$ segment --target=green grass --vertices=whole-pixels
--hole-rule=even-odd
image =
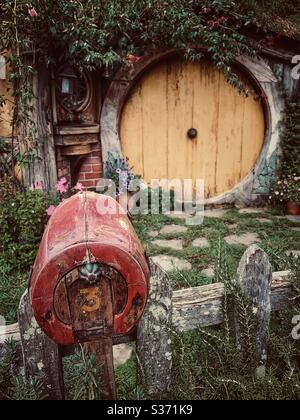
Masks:
[[[230,235],[240,235],[249,232],[258,234],[259,238],[258,244],[267,252],[274,270],[288,270],[288,259],[285,251],[294,250],[300,250],[300,233],[291,229],[300,226],[286,219],[278,218],[283,215],[272,209],[264,211],[260,214],[241,214],[235,209],[229,209],[228,213],[222,219],[212,218],[205,218],[204,223],[199,226],[188,227],[188,231],[182,234],[160,235],[154,239],[182,239],[184,243],[184,249],[179,251],[159,247],[153,244],[153,239],[147,234],[152,231],[160,231],[164,226],[173,224],[178,225],[186,225],[184,220],[171,218],[167,216],[159,215],[137,216],[133,218],[133,224],[149,256],[164,254],[187,260],[192,264],[192,272],[174,272],[170,274],[174,289],[196,286],[211,283],[213,280],[203,275],[201,271],[209,267],[214,266],[217,258],[220,240],[227,246],[228,263],[231,273],[235,275],[239,262],[247,247],[240,245],[229,245],[225,243],[224,238]],[[206,237],[210,242],[210,248],[198,249],[191,246],[193,241],[200,237]],[[269,219],[273,223],[263,223],[258,219]]]
[[[265,377],[260,379],[255,376],[255,371],[257,366],[252,358],[245,360],[242,353],[237,350],[232,329],[229,337],[223,327],[208,328],[204,330],[196,330],[189,332],[180,333],[173,331],[172,336],[173,358],[172,378],[170,392],[161,396],[161,400],[300,400],[300,382],[299,345],[291,338],[291,320],[295,314],[300,313],[297,307],[272,315],[268,348],[268,360]],[[143,399],[148,399],[147,393],[144,389],[137,386],[136,378],[137,370],[137,361],[134,354],[127,363],[119,367],[116,372],[116,381],[118,398],[122,400]]]
[[[7,324],[13,323],[17,321],[17,311],[22,294],[24,293],[28,284],[29,277],[29,273],[21,272],[17,270],[13,270],[11,266],[6,264],[5,262],[0,260],[0,315],[5,318]]]

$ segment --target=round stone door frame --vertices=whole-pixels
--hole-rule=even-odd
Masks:
[[[258,202],[268,194],[269,187],[275,172],[280,139],[280,126],[281,116],[284,109],[284,101],[280,94],[278,80],[268,63],[264,59],[241,57],[236,60],[237,65],[242,68],[249,78],[258,88],[262,95],[266,122],[266,131],[264,145],[261,154],[252,171],[238,184],[231,190],[221,195],[206,200],[205,204],[214,204],[237,203],[248,205]],[[144,72],[159,62],[178,53],[174,51],[144,57],[136,63],[129,66],[124,66],[115,74],[103,103],[100,121],[101,127],[101,141],[103,162],[107,161],[110,153],[117,157],[123,157],[120,135],[120,121],[123,108],[130,93]]]

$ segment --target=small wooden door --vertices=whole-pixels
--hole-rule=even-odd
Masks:
[[[206,198],[213,197],[229,191],[245,178],[253,168],[262,150],[265,134],[265,123],[263,107],[252,87],[246,82],[252,94],[247,98],[228,84],[223,74],[215,69],[209,61],[204,60],[199,63],[187,62],[180,58],[173,58],[152,67],[135,86],[123,110],[120,128],[121,142],[124,155],[128,157],[135,173],[141,175],[145,181],[149,182],[153,179],[204,179]],[[190,128],[197,129],[197,138],[190,139],[187,133]]]

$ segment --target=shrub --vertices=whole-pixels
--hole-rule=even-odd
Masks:
[[[43,232],[48,219],[46,211],[49,206],[55,202],[55,199],[46,193],[40,190],[17,192],[13,194],[9,194],[2,199],[0,209],[0,259],[10,265],[12,269],[28,270],[34,261]]]
[[[275,205],[284,206],[288,201],[300,203],[300,103],[298,95],[291,98],[286,98],[286,104],[285,115],[283,121],[283,127],[281,137],[281,146],[282,152],[280,169],[277,178],[274,182],[271,192],[270,199]]]
[[[36,379],[31,377],[26,381],[19,367],[20,365],[20,358],[19,353],[14,343],[10,341],[6,342],[3,350],[4,354],[0,366],[0,400],[42,400],[44,397],[41,382]]]
[[[300,203],[300,177],[295,173],[289,174],[283,177],[276,181],[272,188],[271,193],[270,199],[276,204],[281,205],[285,203],[290,202]]]

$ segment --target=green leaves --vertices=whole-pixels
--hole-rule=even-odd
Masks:
[[[67,393],[67,398],[73,400],[101,400],[101,396],[102,388],[100,379],[101,377],[101,367],[97,362],[95,354],[87,354],[83,346],[79,346],[81,347],[76,351],[75,355],[70,358],[65,360],[65,382]]]
[[[155,0],[126,1],[122,0],[112,0],[108,1],[88,0],[83,4],[79,1],[54,0],[50,3],[39,0],[34,1],[34,6],[39,15],[33,19],[29,16],[27,2],[23,0],[19,0],[15,19],[10,0],[3,0],[3,18],[0,24],[1,33],[8,34],[0,40],[0,50],[11,46],[14,51],[16,46],[35,46],[46,61],[57,58],[65,54],[83,66],[91,63],[96,67],[100,67],[110,61],[120,62],[125,59],[128,53],[144,54],[156,49],[182,48],[187,51],[193,43],[204,45],[221,49],[223,56],[235,57],[244,50],[251,49],[245,37],[236,30],[237,27],[253,25],[253,13],[251,8],[245,8],[246,13],[242,13],[241,3],[224,0],[203,2],[186,0],[167,0],[163,2]],[[108,59],[107,55],[112,49],[115,54]],[[16,29],[19,34],[16,38]]]
[[[40,241],[47,219],[46,209],[54,202],[53,198],[43,191],[30,191],[28,192],[19,192],[15,194],[2,195],[0,210],[0,258],[7,261],[13,270],[28,270],[31,264],[33,264]]]

